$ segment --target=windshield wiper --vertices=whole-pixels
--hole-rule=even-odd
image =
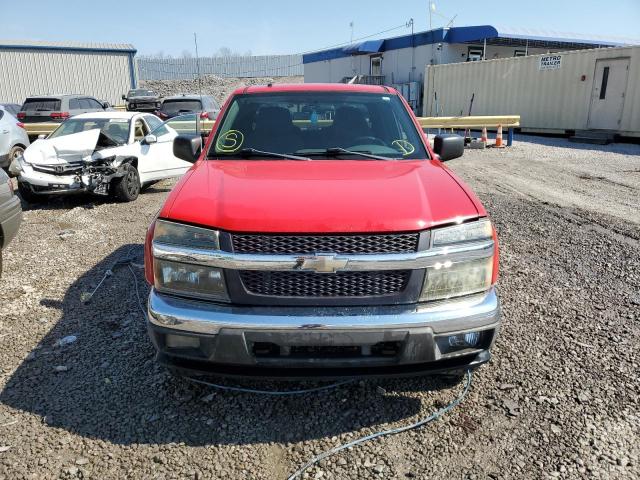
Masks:
[[[311,160],[311,158],[299,156],[291,154],[286,154],[259,150],[252,148],[245,148],[237,152],[241,155],[248,157],[258,155],[277,158],[281,158],[290,160],[307,161]]]
[[[397,160],[399,159],[392,158],[371,154],[371,151],[362,151],[350,150],[339,147],[335,147],[331,148],[327,148],[324,154],[333,156],[342,154],[353,155],[357,155],[362,157],[386,161]]]

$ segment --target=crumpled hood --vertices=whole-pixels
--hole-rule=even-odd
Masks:
[[[317,160],[306,162],[284,161],[227,161],[199,161],[174,189],[159,216],[166,218],[231,231],[254,232],[280,232],[285,233],[417,231],[464,218],[475,218],[481,213],[461,182],[437,161],[387,161]]]
[[[30,164],[43,165],[66,164],[64,163],[77,162],[83,160],[90,160],[92,155],[95,150],[100,134],[100,129],[93,129],[77,133],[54,138],[37,140],[28,147],[23,154],[24,160]]]

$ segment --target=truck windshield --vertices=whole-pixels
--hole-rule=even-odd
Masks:
[[[155,95],[153,91],[149,90],[138,89],[136,90],[130,90],[128,94],[128,97],[153,96]]]
[[[377,160],[396,159],[424,159],[428,157],[418,130],[398,95],[343,92],[279,92],[275,93],[235,95],[227,109],[210,147],[208,154],[208,159],[249,158],[243,153],[252,150],[284,155],[294,155],[312,158]],[[260,154],[253,152],[250,159],[260,159]]]

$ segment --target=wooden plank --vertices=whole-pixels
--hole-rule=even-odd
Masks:
[[[493,127],[501,125],[505,128],[519,127],[520,123],[520,115],[504,115],[502,116],[468,116],[446,117],[419,117],[418,121],[423,128],[470,128]]]

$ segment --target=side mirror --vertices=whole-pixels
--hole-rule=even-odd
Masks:
[[[127,98],[128,97],[124,94],[121,96],[122,100],[126,100]]]
[[[173,154],[178,158],[191,163],[195,163],[198,159],[200,155],[202,147],[202,140],[200,136],[182,135],[178,135],[173,142]]]
[[[143,143],[148,145],[151,144],[157,143],[157,139],[156,135],[151,134],[147,134],[143,139]]]
[[[104,109],[106,110],[110,108],[111,108],[111,106],[109,102],[105,102],[102,104]]]
[[[37,139],[42,140],[46,138],[46,135],[44,134],[39,134],[37,138]]]
[[[444,134],[435,136],[432,148],[442,162],[457,158],[462,156],[464,152],[464,140],[462,136],[453,134]]]

